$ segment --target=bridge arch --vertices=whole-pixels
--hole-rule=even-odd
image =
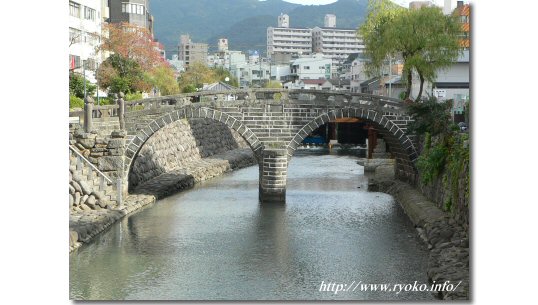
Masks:
[[[374,125],[389,143],[393,154],[397,162],[396,168],[396,172],[399,176],[413,180],[416,172],[415,162],[418,157],[416,148],[412,140],[403,129],[381,112],[374,109],[351,107],[346,107],[341,109],[334,109],[320,115],[313,119],[301,128],[295,135],[286,147],[288,152],[288,161],[292,157],[297,148],[305,138],[312,134],[316,129],[332,120],[343,118],[358,118],[367,120]]]
[[[162,116],[154,120],[139,130],[129,143],[126,146],[124,168],[124,179],[128,181],[131,170],[135,160],[138,154],[146,142],[156,133],[164,127],[182,119],[210,119],[222,123],[239,134],[245,141],[254,153],[255,157],[259,160],[264,147],[262,142],[258,138],[242,121],[224,112],[206,107],[186,107],[169,112]]]

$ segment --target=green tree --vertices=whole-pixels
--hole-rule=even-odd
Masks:
[[[125,58],[118,54],[113,54],[100,65],[98,73],[98,82],[100,87],[105,88],[111,92],[118,92],[131,93],[150,90],[152,86],[138,63],[134,60]]]
[[[69,77],[69,92],[71,96],[75,96],[81,99],[85,98],[84,97],[84,78],[83,76],[79,74],[74,72],[70,72]],[[86,80],[86,92],[87,96],[93,96],[95,92],[96,88],[96,85],[91,84],[90,82]]]
[[[174,74],[174,72],[170,66],[166,65],[161,65],[154,68],[150,73],[146,74],[150,81],[150,83],[160,90],[161,95],[170,95],[179,93],[179,86]]]
[[[239,84],[237,78],[230,73],[231,72],[222,67],[217,67],[212,69],[214,72],[217,79],[217,81],[228,83],[230,85],[234,87],[239,87]],[[226,81],[226,78],[228,78],[228,81]]]
[[[275,89],[281,88],[283,87],[281,82],[277,81],[269,81],[264,84],[264,88],[277,88]]]
[[[209,68],[204,64],[199,62],[195,62],[190,65],[184,73],[182,73],[179,79],[179,85],[183,93],[186,87],[202,88],[204,83],[212,83],[218,81],[218,78],[214,70]]]
[[[358,30],[362,36],[366,47],[365,53],[371,59],[367,66],[370,76],[375,71],[379,71],[388,56],[397,56],[402,58],[404,63],[403,71],[407,84],[405,99],[409,98],[411,93],[412,77],[413,71],[416,71],[420,79],[420,88],[416,100],[420,100],[425,80],[434,82],[439,70],[449,67],[457,58],[461,51],[458,38],[461,29],[455,16],[445,16],[439,7],[423,7],[417,10],[407,10],[395,7],[386,0],[371,0],[367,20]]]
[[[445,134],[451,134],[454,127],[450,111],[452,108],[452,100],[440,102],[435,98],[433,97],[426,100],[423,100],[417,103],[413,103],[409,104],[408,109],[409,114],[413,119],[409,124],[407,129],[409,134],[413,134],[421,136],[427,133],[433,136],[437,136]]]

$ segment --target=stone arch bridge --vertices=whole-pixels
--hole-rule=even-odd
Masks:
[[[402,101],[381,96],[336,91],[270,89],[248,89],[216,92],[201,92],[145,99],[125,103],[125,127],[127,134],[122,152],[123,166],[118,171],[126,186],[132,165],[144,143],[162,128],[178,120],[193,118],[202,118],[211,119],[223,123],[240,134],[254,152],[259,164],[259,197],[262,202],[285,202],[285,196],[288,164],[299,144],[316,129],[326,123],[343,118],[358,118],[370,123],[383,137],[389,145],[390,151],[396,160],[396,173],[399,177],[409,180],[415,180],[416,170],[414,163],[418,156],[414,139],[406,134],[407,125],[411,120]],[[92,117],[104,119],[118,115],[118,105],[94,106]]]

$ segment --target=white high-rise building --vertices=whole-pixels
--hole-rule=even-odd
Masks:
[[[324,26],[328,28],[335,28],[336,26],[336,16],[333,14],[326,14],[325,17],[324,22]]]
[[[284,28],[288,28],[289,26],[289,16],[286,14],[281,14],[278,18],[278,27]]]
[[[296,55],[305,54],[312,54],[312,30],[303,28],[277,27],[269,27],[267,30],[267,56],[270,56],[276,53],[285,54],[292,54]],[[279,16],[279,25],[281,25]]]
[[[332,58],[333,76],[336,74],[337,70],[348,57],[350,54],[363,52],[365,47],[363,41],[357,35],[356,29],[323,28],[316,27],[312,30],[313,44],[313,52],[323,54],[326,58]]]
[[[218,41],[218,51],[220,52],[224,52],[228,51],[228,39],[224,38],[220,38]]]
[[[445,0],[444,3],[443,12],[446,16],[447,15],[451,14],[452,10],[452,1],[450,0]]]
[[[96,83],[95,73],[97,66],[104,59],[96,52],[96,48],[101,42],[101,26],[103,19],[107,17],[108,13],[107,7],[102,0],[78,0],[74,1],[69,1],[69,18],[68,22],[69,28],[69,70],[78,73],[83,74],[83,65],[85,65],[85,72],[86,79],[92,83]],[[104,9],[105,17],[101,14],[103,7]]]

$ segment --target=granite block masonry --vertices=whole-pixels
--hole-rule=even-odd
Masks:
[[[116,142],[101,148],[92,142],[102,135],[98,129],[95,135],[77,137],[81,148],[90,151],[90,161],[95,162],[104,171],[108,171],[114,179],[120,178],[124,186],[123,193],[127,194],[127,186],[133,187],[150,180],[185,161],[209,156],[216,153],[220,146],[216,142],[226,142],[226,135],[211,134],[211,128],[200,128],[202,136],[193,127],[197,118],[219,123],[236,133],[253,152],[260,165],[260,199],[267,197],[268,201],[285,198],[287,164],[302,141],[320,126],[344,118],[358,118],[372,125],[382,136],[396,162],[396,176],[409,181],[415,181],[417,173],[414,163],[417,157],[414,139],[405,133],[407,125],[412,119],[407,112],[406,105],[400,100],[356,93],[306,90],[263,89],[257,90],[241,89],[222,92],[202,92],[152,98],[125,104],[126,110],[124,119],[124,133],[115,137],[125,139],[125,146],[120,146]],[[177,133],[181,120],[190,120],[196,147],[191,142],[179,143],[173,139],[187,135]],[[115,109],[97,107],[96,111],[112,116]],[[153,152],[148,151],[147,142],[161,142],[152,146]],[[221,94],[226,94],[232,100],[224,100]]]

